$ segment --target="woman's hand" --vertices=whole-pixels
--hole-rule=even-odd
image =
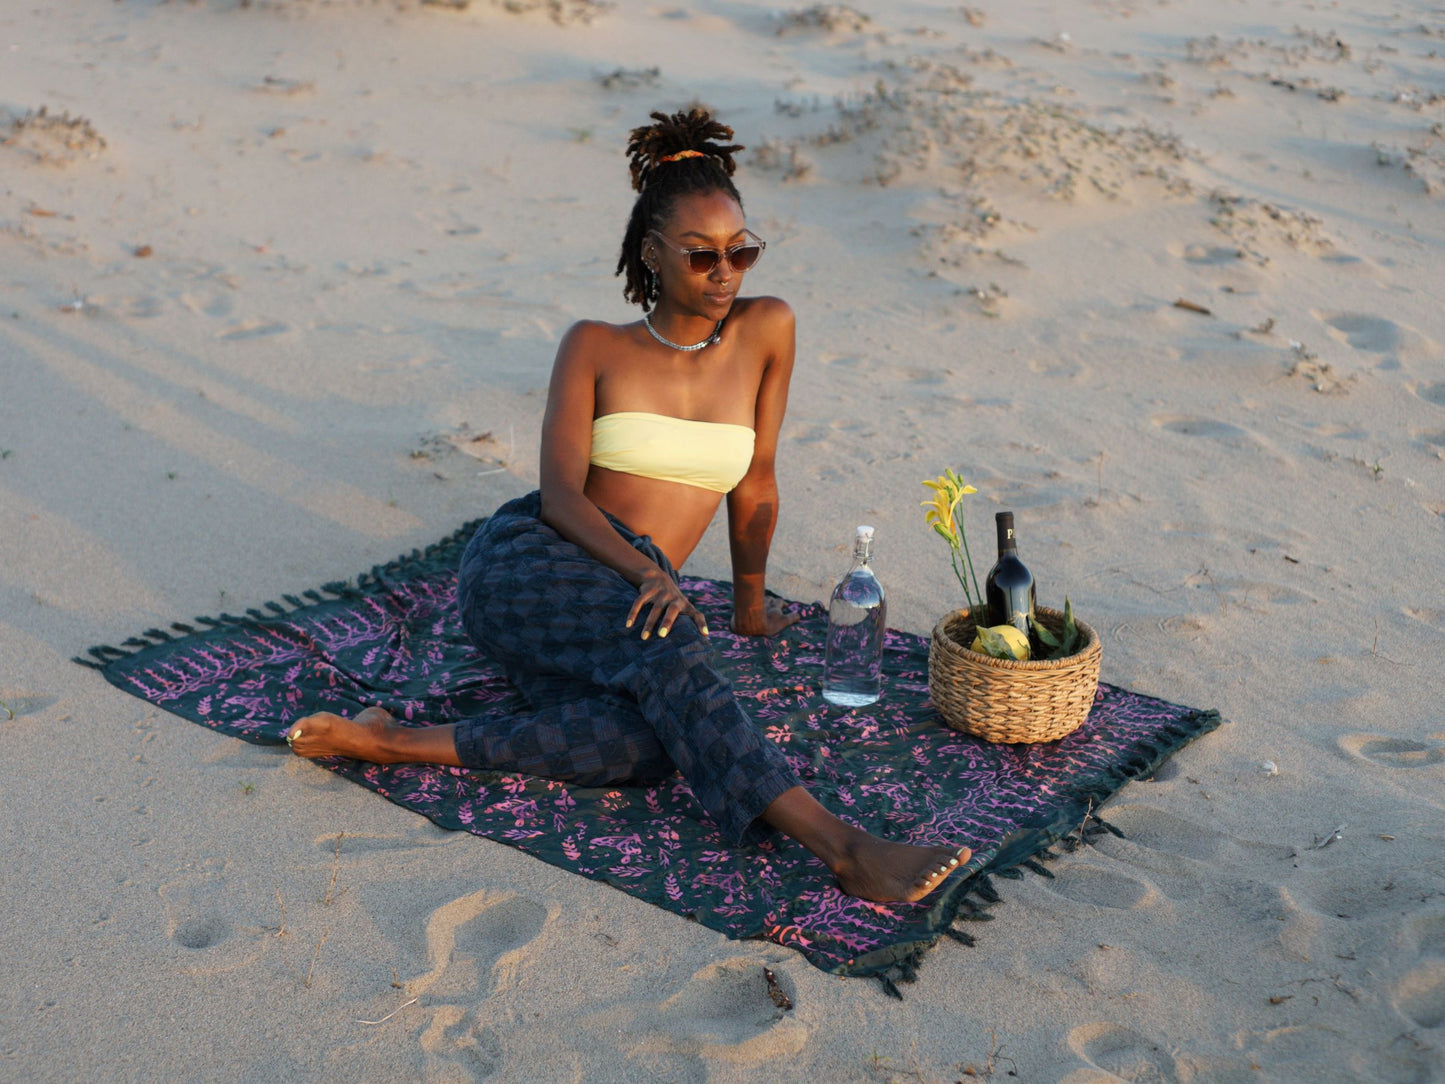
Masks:
[[[741,635],[771,637],[801,620],[801,613],[784,611],[781,600],[767,596],[763,613],[741,614],[735,609],[731,621],[731,628],[734,633]]]
[[[665,637],[680,616],[686,615],[692,619],[701,633],[706,636],[709,632],[705,619],[687,598],[668,574],[657,568],[645,572],[638,588],[638,596],[629,613],[626,626],[632,628],[644,608],[651,606],[643,624],[641,639],[647,640],[655,629],[659,637]]]

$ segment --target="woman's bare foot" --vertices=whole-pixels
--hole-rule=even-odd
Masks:
[[[452,725],[424,725],[402,726],[383,708],[368,706],[351,719],[325,712],[305,717],[287,729],[286,740],[297,755],[308,758],[342,756],[382,764],[405,763],[427,763],[459,767]]]
[[[305,717],[289,728],[285,736],[293,752],[302,757],[346,756],[351,758],[383,763],[386,730],[396,722],[389,713],[378,707],[367,707],[357,714],[354,719],[324,712]]]
[[[928,895],[972,856],[970,849],[909,845],[882,840],[859,829],[852,829],[856,836],[844,844],[843,858],[831,867],[843,892],[856,897],[876,902],[914,902]]]
[[[912,845],[885,841],[840,820],[815,800],[804,787],[796,786],[784,792],[763,811],[762,819],[804,845],[831,869],[844,893],[875,902],[915,902],[929,894],[971,857],[970,849]]]

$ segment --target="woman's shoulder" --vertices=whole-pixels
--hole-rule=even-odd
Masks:
[[[794,314],[790,305],[783,299],[775,296],[764,295],[752,297],[740,297],[735,300],[729,319],[769,326],[784,324],[791,325],[794,321]]]
[[[573,323],[563,335],[557,353],[557,363],[559,367],[571,371],[578,368],[595,369],[608,358],[617,355],[621,347],[628,341],[635,341],[635,325],[618,325],[599,320],[584,320]]]
[[[769,358],[791,353],[795,336],[795,317],[792,309],[784,299],[773,296],[737,298],[727,320],[740,340],[751,344]]]
[[[615,324],[600,320],[585,319],[574,322],[563,336],[563,342],[574,342],[581,345],[597,342],[608,342],[632,336],[637,326],[637,321],[626,324]]]

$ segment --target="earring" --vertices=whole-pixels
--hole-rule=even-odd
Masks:
[[[648,276],[645,288],[646,293],[649,303],[654,302],[660,295],[660,280],[655,267],[647,266]]]

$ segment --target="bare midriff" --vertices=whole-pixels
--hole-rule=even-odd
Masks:
[[[667,557],[675,569],[680,570],[699,542],[713,519],[723,495],[697,486],[627,474],[594,465],[590,467],[583,494],[605,512],[610,513],[639,535],[648,535]]]

